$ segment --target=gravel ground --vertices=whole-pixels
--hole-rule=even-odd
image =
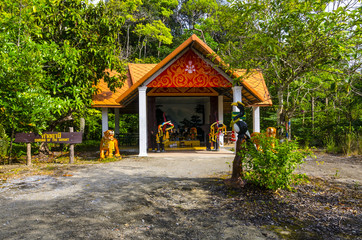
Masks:
[[[69,170],[61,177],[37,175],[8,181],[0,186],[0,239],[361,239],[361,187],[362,173],[360,157],[342,157],[320,154],[317,159],[309,160],[298,171],[307,173],[311,178],[311,182],[300,186],[293,192],[282,191],[274,192],[259,189],[249,184],[239,190],[227,189],[223,183],[234,155],[226,151],[214,152],[152,153],[143,158],[129,156],[117,162],[93,165],[75,166]]]

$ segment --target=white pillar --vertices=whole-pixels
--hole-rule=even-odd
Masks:
[[[242,87],[240,86],[234,86],[233,88],[232,86],[233,96],[233,102],[238,102],[238,101],[242,102]],[[233,112],[240,112],[240,110],[236,107],[238,106],[233,106],[232,111]],[[235,143],[235,152],[237,148],[236,142],[237,144],[237,142],[236,140]],[[235,133],[235,137],[238,138],[237,133]]]
[[[223,95],[219,95],[218,98],[218,119],[220,123],[223,123]]]
[[[119,126],[119,118],[120,120],[119,112],[119,108],[116,108],[114,109],[115,113],[115,133],[116,135],[120,133]]]
[[[108,108],[102,108],[102,136],[104,136],[104,132],[108,130]]]
[[[242,87],[240,86],[234,86],[233,88],[232,86],[233,94],[233,102],[238,102],[238,101],[242,102]],[[233,106],[232,111],[235,112],[239,112],[239,108],[238,110],[237,106]]]
[[[138,88],[139,92],[139,156],[147,156],[147,98],[146,93],[147,87],[140,87]]]
[[[223,123],[223,95],[219,95],[218,98],[218,117],[219,123]],[[219,137],[219,143],[220,147],[223,147],[224,145],[224,134],[220,134]]]
[[[253,132],[260,132],[260,107],[254,107],[253,105]]]

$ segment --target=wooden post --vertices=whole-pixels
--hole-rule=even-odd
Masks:
[[[80,132],[84,133],[85,127],[85,120],[82,116],[82,118],[80,118]]]
[[[312,129],[314,135],[314,109],[315,105],[314,107],[315,103],[315,99],[312,95],[311,104],[311,110],[312,124]]]
[[[26,157],[27,163],[26,162],[27,166],[31,166],[31,143],[26,143],[27,147],[27,159]]]
[[[74,163],[74,144],[70,144],[70,150],[69,163],[72,164]],[[71,132],[75,131],[73,129],[73,127],[69,127],[69,131]]]

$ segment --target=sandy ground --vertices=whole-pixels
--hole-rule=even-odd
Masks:
[[[84,166],[68,173],[66,177],[34,176],[10,181],[0,186],[0,239],[281,239],[278,235],[270,229],[258,226],[253,223],[229,214],[227,209],[221,210],[218,196],[214,196],[215,189],[224,188],[219,178],[230,170],[230,165],[234,157],[232,153],[226,151],[214,152],[150,153],[148,157],[129,156],[117,162]],[[316,159],[307,160],[299,171],[305,172],[309,175],[359,185],[362,181],[361,158],[345,158],[321,155]]]
[[[316,154],[317,158],[316,159],[312,158],[307,159],[297,172],[302,173],[307,173],[308,176],[321,177],[325,179],[340,182],[352,184],[362,184],[362,156],[342,156],[326,154],[321,152]]]

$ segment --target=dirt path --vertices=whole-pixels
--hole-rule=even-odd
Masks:
[[[305,239],[305,235],[293,235],[292,230],[280,225],[275,216],[261,212],[248,212],[255,205],[272,204],[282,207],[277,199],[269,203],[270,195],[256,199],[249,190],[243,194],[225,189],[220,176],[227,173],[234,156],[230,153],[215,153],[199,152],[193,153],[167,154],[169,153],[153,154],[146,158],[128,157],[118,162],[86,166],[69,173],[67,177],[34,176],[5,183],[0,190],[0,239],[276,239],[300,236],[300,239]],[[333,177],[336,172],[333,168],[339,169],[338,179],[350,183],[361,184],[361,159],[353,160],[353,168],[348,161],[343,165],[330,167],[327,157],[322,165],[318,165],[319,170],[315,168],[316,160],[309,160],[302,169],[310,171],[315,176]],[[347,235],[352,237],[361,237],[356,225]],[[276,230],[273,226],[281,228]],[[340,163],[337,159],[334,163]]]
[[[319,152],[316,159],[307,159],[305,163],[301,167],[301,169],[297,171],[299,172],[308,174],[308,176],[321,177],[325,179],[346,183],[353,184],[362,184],[362,156],[351,156],[349,157],[333,155],[323,153]]]

